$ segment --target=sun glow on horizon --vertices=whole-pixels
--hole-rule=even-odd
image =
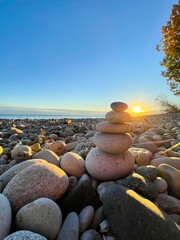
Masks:
[[[140,105],[135,105],[135,107],[134,105],[132,109],[133,113],[137,114],[138,113],[143,113],[146,111],[142,109]]]

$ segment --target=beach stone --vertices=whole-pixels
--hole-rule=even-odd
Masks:
[[[89,150],[86,146],[86,148],[81,150],[81,151],[78,152],[78,155],[82,157],[84,159],[85,159],[87,155],[90,150],[90,148]]]
[[[102,182],[98,185],[97,190],[96,190],[98,194],[101,201],[102,201],[103,195],[106,190],[109,186],[114,184],[116,182],[112,181],[108,181],[106,182]]]
[[[95,191],[91,184],[91,181],[87,179],[82,179],[77,185],[68,195],[58,201],[59,205],[64,216],[70,213],[71,212],[75,212],[79,214],[83,208],[89,205],[92,205],[94,208],[95,201],[96,203],[96,198]]]
[[[102,221],[103,221],[105,217],[104,218],[103,206],[100,206],[95,212],[93,219],[90,226],[91,229],[96,229]]]
[[[85,161],[86,168],[89,174],[94,178],[101,181],[105,181],[114,180],[125,177],[126,176],[131,173],[134,167],[134,162],[135,162],[133,154],[128,150],[126,152],[118,154],[113,154],[107,153],[103,151],[96,147],[96,148],[92,149],[88,154]]]
[[[180,152],[175,152],[180,150],[180,147],[179,147],[174,150],[176,151],[169,151],[166,153],[168,157],[179,157],[180,159]]]
[[[162,164],[166,164],[171,166],[175,168],[180,171],[180,158],[176,157],[159,157],[161,158],[156,158],[151,161],[150,164],[155,166],[157,167]]]
[[[89,149],[94,148],[92,147],[96,147],[93,141],[93,137],[92,137],[88,139],[86,143],[86,145],[88,148]]]
[[[20,152],[19,152],[15,155],[14,160],[18,163],[22,162],[31,158],[32,155],[28,154],[30,153],[26,151],[22,151]]]
[[[66,174],[63,170],[52,164],[46,162],[33,164],[20,172],[10,180],[11,181],[7,184],[2,193],[9,199],[13,212],[15,212],[25,205],[41,197],[45,197],[49,198],[53,200],[57,200],[59,198],[64,194],[67,189],[69,184],[69,180]]]
[[[88,139],[92,137],[93,137],[96,132],[95,130],[91,130],[89,131],[85,134],[86,139],[87,138]]]
[[[112,102],[110,106],[112,110],[116,112],[120,112],[125,111],[128,107],[128,105],[126,103],[122,102]]]
[[[127,123],[117,124],[111,123],[107,121],[103,121],[96,124],[96,130],[99,131],[106,133],[116,133],[114,134],[121,133],[126,133],[133,132],[135,129],[135,125],[134,125],[131,123]]]
[[[158,173],[158,171],[156,167],[151,165],[146,165],[148,166],[141,166],[136,169],[136,173],[137,173],[141,175],[147,179],[151,181],[152,181],[157,177]]]
[[[153,182],[153,183],[155,186],[157,190],[157,191],[159,194],[165,192],[167,190],[168,186],[167,182],[162,178],[160,177],[156,177]]]
[[[24,230],[31,230],[29,231],[35,232],[44,236],[48,239],[52,240],[56,238],[60,230],[61,225],[62,221],[62,215],[61,211],[59,207],[55,202],[50,199],[46,198],[40,198],[24,206],[17,212],[15,221],[16,227],[17,229]]]
[[[60,164],[62,169],[69,175],[75,176],[77,178],[81,177],[86,172],[85,163],[84,159],[79,155],[75,153],[71,152],[67,152],[69,153],[65,153],[61,158],[61,162]]]
[[[58,135],[56,134],[51,134],[50,133],[49,138],[54,140],[54,141],[58,140]]]
[[[78,153],[80,151],[86,148],[86,143],[84,142],[79,142],[76,146],[74,150],[74,152]]]
[[[159,151],[158,150],[158,149],[156,145],[152,142],[146,142],[142,143],[138,143],[136,146],[136,147],[141,148],[147,149],[148,150],[153,154],[154,154]]]
[[[94,142],[97,147],[106,152],[115,154],[120,153],[125,151],[129,148],[131,147],[132,143],[132,139],[130,135],[131,134],[114,134],[98,132],[94,135],[93,140]]]
[[[2,138],[4,139],[9,138],[11,134],[8,133],[10,132],[4,131],[1,135]]]
[[[1,175],[5,172],[10,168],[9,165],[10,164],[3,164],[5,165],[0,165],[0,175]]]
[[[65,130],[64,128],[63,134],[62,134],[64,138],[74,135],[74,133],[73,129],[67,128]]]
[[[47,149],[48,149],[52,151],[58,155],[58,156],[63,155],[66,151],[66,143],[63,141],[59,140],[57,141],[46,143],[44,147],[42,148]]]
[[[105,219],[100,223],[100,231],[99,229],[100,233],[108,233],[110,230],[108,221]]]
[[[2,194],[0,194],[0,240],[2,240],[7,236],[9,235],[11,227],[11,222],[12,218],[11,207],[8,199]]]
[[[105,116],[105,120],[106,120],[112,123],[122,123],[130,121],[132,117],[131,116],[128,112],[120,112],[111,111],[107,112]]]
[[[68,188],[66,192],[66,194],[69,194],[76,186],[78,181],[76,177],[74,176],[70,176],[69,179],[69,184]]]
[[[79,141],[77,140],[76,140],[72,142],[68,142],[66,148],[67,152],[71,151],[78,145]]]
[[[93,219],[94,215],[94,208],[90,205],[82,209],[79,215],[80,232],[81,233],[85,231],[90,225]]]
[[[153,157],[153,155],[149,150],[141,148],[131,147],[133,148],[128,149],[133,153],[135,160],[136,164],[139,166],[145,166],[150,164],[150,161]]]
[[[133,191],[120,185],[115,184],[109,187],[106,191],[103,198],[103,206],[104,212],[110,227],[112,233],[115,239],[128,240],[126,239],[140,240],[138,239],[145,240],[149,239],[158,240],[162,239],[165,240],[169,240],[171,235],[171,239],[176,240],[180,239],[180,232],[178,226],[163,212],[150,201],[141,196]],[[127,229],[127,231],[124,230]]]
[[[138,142],[139,143],[143,143],[147,142],[147,144],[150,140],[144,137],[139,137]]]
[[[160,208],[168,214],[179,214],[180,216],[180,200],[172,196],[165,194],[158,194],[158,196],[156,200],[157,203],[159,208]]]
[[[10,135],[15,134],[22,134],[23,132],[23,131],[15,127],[11,127],[10,131],[9,132]]]
[[[88,174],[84,174],[79,178],[78,183],[79,184],[82,182],[87,181],[91,182],[91,178]]]
[[[149,156],[145,153],[143,152],[139,152],[136,157],[135,160],[136,164],[139,166],[145,166],[149,165],[150,160]]]
[[[45,160],[39,159],[35,159],[33,160],[28,160],[13,166],[10,168],[0,176],[0,182],[2,186],[2,189],[4,189],[7,184],[14,176],[27,167],[33,164],[41,162],[46,162]]]
[[[44,149],[40,151],[33,156],[34,159],[43,159],[50,163],[55,165],[59,167],[60,166],[60,162],[59,158],[56,153],[52,151],[47,149]]]
[[[6,240],[46,240],[48,239],[36,233],[30,231],[22,230],[23,231],[18,231],[13,233],[5,238],[3,239]]]
[[[80,236],[80,240],[102,240],[102,238],[100,234],[96,231],[93,229],[89,229],[87,230]]]
[[[0,159],[0,165],[5,165],[7,162],[6,158],[4,156],[3,158],[4,154]]]
[[[3,148],[4,147],[0,146],[0,154],[4,153],[3,152]]]
[[[164,179],[165,179],[168,185],[168,193],[172,194],[171,195],[180,199],[180,171],[173,167],[169,165],[165,164],[161,164],[157,169],[158,169],[158,175]]]
[[[11,150],[11,155],[12,159],[15,159],[16,161],[16,155],[18,158],[18,154],[22,152],[24,152],[28,155],[27,156],[25,159],[29,159],[27,157],[31,158],[30,157],[32,156],[32,151],[30,147],[26,145],[21,145],[17,144],[17,147],[16,145],[12,151]]]
[[[136,173],[133,173],[126,178],[122,180],[120,184],[123,186],[133,190],[138,193],[145,197],[146,198],[152,201],[154,201],[157,197],[157,191],[154,185],[154,184],[144,177]]]
[[[58,235],[57,240],[78,240],[79,238],[79,219],[77,213],[74,212],[70,212],[66,218],[65,219],[61,229]]]
[[[162,139],[161,135],[157,134],[158,135],[155,135],[152,137],[154,141],[162,141]]]
[[[41,149],[41,147],[39,143],[35,143],[30,146],[30,147],[32,151],[39,152]]]

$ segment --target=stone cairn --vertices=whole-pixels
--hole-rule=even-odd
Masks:
[[[96,179],[102,181],[106,181],[119,179],[124,177],[131,173],[134,168],[135,159],[133,155],[129,149],[132,144],[132,138],[129,132],[135,131],[135,126],[131,123],[128,122],[131,120],[131,115],[125,111],[128,107],[127,103],[119,102],[114,102],[110,104],[112,111],[107,112],[105,116],[106,121],[100,122],[96,125],[96,129],[98,132],[94,135],[93,140],[96,146],[88,154],[86,158],[86,168],[90,175]]]

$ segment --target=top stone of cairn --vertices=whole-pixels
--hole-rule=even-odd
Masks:
[[[125,111],[128,107],[129,106],[125,103],[121,102],[113,102],[113,104],[112,102],[110,106],[112,110],[116,112],[120,112]]]

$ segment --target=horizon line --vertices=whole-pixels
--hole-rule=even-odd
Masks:
[[[79,109],[73,109],[57,108],[53,108],[47,107],[49,108],[41,107],[32,107],[12,106],[8,106],[0,105],[0,111],[6,111],[4,110],[14,111],[12,110],[17,111],[17,110],[26,111],[50,111],[48,112],[53,111],[57,112],[60,111],[70,111],[87,112],[95,112],[104,113],[107,111],[103,110],[89,110],[81,109],[83,110]]]

